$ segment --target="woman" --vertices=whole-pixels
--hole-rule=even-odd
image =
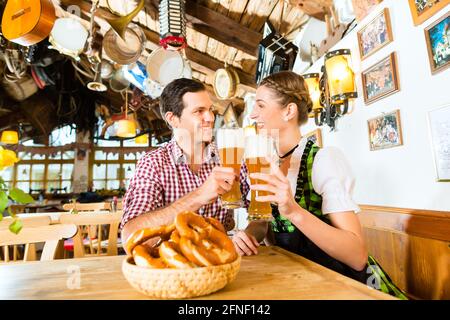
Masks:
[[[306,123],[312,106],[303,78],[292,71],[283,71],[269,76],[262,80],[256,92],[256,101],[254,109],[250,116],[256,123],[258,130],[262,132],[275,132],[278,136],[273,138],[278,140],[278,161],[271,164],[271,174],[255,173],[250,176],[265,182],[265,184],[252,185],[251,190],[268,191],[270,195],[256,197],[256,201],[271,202],[274,220],[269,223],[262,221],[250,222],[245,231],[240,231],[232,238],[236,248],[241,255],[256,254],[260,242],[264,240],[270,244],[274,244],[305,257],[333,270],[367,284],[371,283],[376,288],[401,298],[406,298],[402,292],[392,284],[389,278],[368,254],[359,221],[355,214],[360,209],[352,199],[354,180],[350,167],[345,157],[339,149],[332,147],[320,149],[301,135],[300,126]],[[246,199],[248,192],[247,177],[241,177],[242,193]],[[246,167],[241,171],[246,174]]]

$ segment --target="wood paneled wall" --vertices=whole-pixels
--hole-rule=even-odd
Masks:
[[[413,298],[424,299],[450,299],[450,212],[445,212],[387,207],[361,205],[362,212],[358,213],[370,254],[374,256],[395,283]]]

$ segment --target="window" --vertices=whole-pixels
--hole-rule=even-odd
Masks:
[[[20,188],[26,192],[41,189],[45,189],[47,193],[51,193],[60,191],[65,188],[65,192],[71,192],[72,182],[72,178],[74,167],[74,151],[64,151],[46,155],[36,154],[32,154],[28,152],[19,152],[18,156],[21,160],[12,167],[6,168],[1,174],[8,186]],[[66,126],[53,131],[51,135],[51,143],[55,146],[60,146],[69,143],[75,142],[76,136],[75,130],[71,130],[70,126]],[[25,146],[36,146],[31,139],[24,143]]]
[[[135,143],[135,139],[121,140],[106,140],[98,139],[91,155],[90,175],[92,183],[93,190],[111,190],[126,189],[133,174],[137,162],[144,153],[148,150],[148,146]],[[131,148],[128,154],[126,148]]]
[[[50,146],[61,146],[76,142],[76,131],[74,127],[68,125],[60,128],[53,131],[52,132],[50,136]]]
[[[127,154],[120,152],[115,148],[111,151],[95,150],[93,153],[93,162],[91,168],[92,185],[94,190],[100,190],[104,189],[109,190],[127,189],[129,181],[134,172],[136,164],[145,151],[139,152],[132,152]],[[122,146],[123,150],[127,148]]]

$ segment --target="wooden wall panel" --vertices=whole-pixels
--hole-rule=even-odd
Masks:
[[[432,211],[361,206],[363,211],[358,215],[363,227],[363,231],[369,252],[373,255],[395,283],[403,290],[413,297],[421,299],[450,299],[450,213]]]

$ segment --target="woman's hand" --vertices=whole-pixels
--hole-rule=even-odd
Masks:
[[[251,185],[251,190],[262,191],[268,191],[272,195],[260,196],[256,196],[255,201],[277,203],[280,214],[288,219],[294,215],[296,210],[299,206],[295,201],[293,194],[292,194],[289,180],[288,180],[274,161],[271,161],[271,174],[259,173],[254,173],[250,174],[250,178],[261,180],[267,184],[259,184]]]
[[[258,253],[257,248],[259,245],[258,241],[256,239],[253,235],[249,234],[242,230],[240,231],[239,231],[233,236],[232,241],[235,246],[236,250],[241,256],[244,255],[251,255],[255,254],[256,255]]]

